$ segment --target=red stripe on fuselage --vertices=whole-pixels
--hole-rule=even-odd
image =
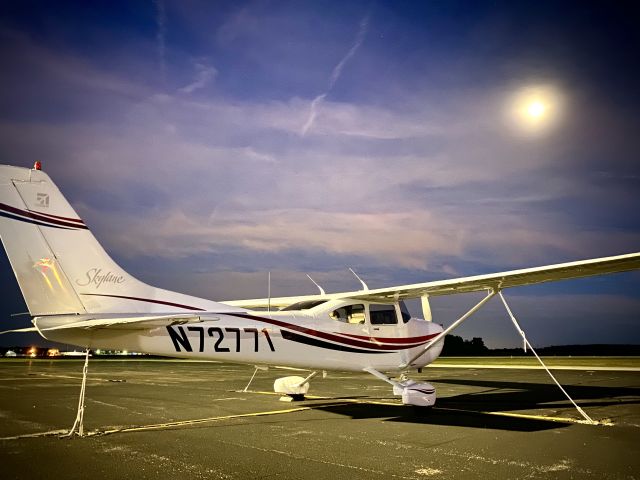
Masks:
[[[144,302],[157,304],[181,308],[194,311],[205,311],[205,309],[200,308],[176,303],[158,300],[127,296],[106,294],[81,293],[81,295],[88,296],[97,296],[115,298],[125,299]]]
[[[229,315],[260,321],[292,330],[309,335],[347,345],[363,348],[367,348],[375,350],[402,350],[418,346],[426,342],[426,340],[411,344],[391,345],[386,345],[378,343],[348,338],[346,338],[340,334],[335,334],[303,327],[278,320],[261,317],[249,314],[230,313]],[[433,338],[436,334],[428,337]]]
[[[358,339],[366,340],[379,343],[400,344],[419,343],[423,343],[434,338],[437,334],[426,335],[417,337],[378,337],[358,335],[343,333],[339,334],[342,335]]]

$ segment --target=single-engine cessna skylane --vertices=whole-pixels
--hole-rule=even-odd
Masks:
[[[0,236],[30,313],[33,326],[20,331],[35,331],[48,340],[81,346],[87,349],[119,349],[172,357],[210,359],[252,364],[297,367],[306,369],[366,371],[393,385],[394,394],[401,396],[404,404],[431,406],[435,401],[435,390],[430,384],[404,379],[394,380],[384,373],[400,373],[422,368],[436,360],[442,348],[444,337],[496,295],[500,296],[517,328],[517,323],[500,291],[508,288],[545,282],[640,269],[640,253],[630,254],[470,277],[376,289],[364,288],[358,291],[315,295],[235,301],[219,303],[150,286],[129,275],[110,258],[49,177],[37,162],[33,169],[0,165]],[[485,291],[486,297],[446,329],[431,321],[429,296]],[[274,387],[278,393],[294,396],[304,395],[309,387],[310,376],[279,378]],[[402,301],[421,297],[425,319],[412,318]],[[250,310],[268,306],[280,309],[276,311]]]

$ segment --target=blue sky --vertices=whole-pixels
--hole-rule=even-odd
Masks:
[[[133,274],[159,286],[218,300],[266,295],[266,271],[272,271],[273,295],[315,293],[306,272],[332,292],[359,286],[346,268],[353,267],[373,288],[640,251],[639,62],[640,35],[631,3],[579,2],[210,2],[161,0],[145,2],[19,2],[0,5],[0,162],[28,166],[39,159],[110,253]],[[601,343],[640,343],[640,275],[628,273],[508,291],[514,309],[534,344]],[[465,337],[482,336],[493,347],[518,345],[518,339],[497,301],[458,332]],[[549,120],[533,127],[512,113],[514,102],[530,91],[547,91]],[[448,324],[476,299],[463,296],[434,299],[435,320]],[[15,301],[16,286],[3,258],[3,317],[25,308]]]

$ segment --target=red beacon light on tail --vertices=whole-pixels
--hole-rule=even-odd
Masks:
[[[34,164],[33,169],[35,170],[39,170],[39,172],[42,168],[41,162],[40,161],[36,161]]]

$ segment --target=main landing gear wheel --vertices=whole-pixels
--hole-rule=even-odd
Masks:
[[[292,376],[284,377],[276,379],[274,383],[274,392],[284,395],[279,400],[286,401],[299,401],[305,399],[305,395],[308,391],[310,386],[309,381],[317,375],[315,371],[306,377]]]
[[[436,390],[431,384],[424,382],[418,382],[409,379],[399,382],[393,386],[393,391],[394,395],[401,396],[404,405],[411,405],[417,407],[421,407],[421,409],[430,408],[434,406],[436,401]]]

